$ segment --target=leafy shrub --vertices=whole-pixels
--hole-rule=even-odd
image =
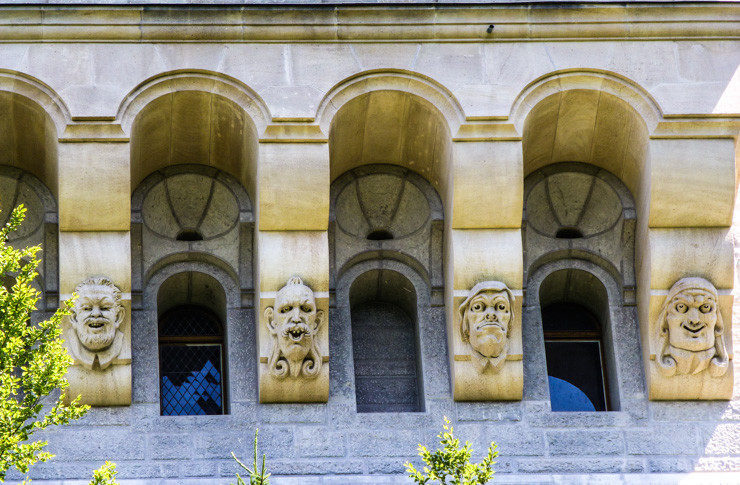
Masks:
[[[0,231],[0,325],[0,482],[4,481],[7,471],[13,466],[22,473],[26,473],[31,465],[39,461],[46,461],[54,455],[42,450],[48,442],[41,440],[32,441],[32,434],[48,427],[67,423],[82,416],[89,407],[79,405],[79,398],[66,407],[63,402],[63,394],[45,409],[43,399],[56,389],[65,390],[68,386],[65,376],[72,361],[63,346],[61,335],[61,320],[69,311],[70,301],[65,308],[58,309],[50,319],[36,324],[30,324],[31,312],[35,310],[41,293],[31,285],[37,274],[39,246],[17,249],[7,245],[9,235],[19,227],[25,215],[25,209],[22,205],[13,210],[9,221]]]
[[[423,467],[423,474],[419,471],[409,462],[405,463],[406,469],[412,479],[419,485],[438,482],[441,485],[484,485],[492,479],[494,472],[491,467],[497,462],[493,461],[498,455],[495,442],[491,442],[488,449],[487,455],[480,464],[469,463],[472,455],[472,445],[466,441],[464,446],[460,448],[460,440],[454,437],[452,427],[449,420],[445,417],[443,426],[444,430],[438,435],[442,449],[431,452],[424,446],[419,443],[419,454],[427,465]],[[436,482],[429,482],[434,479]]]
[[[118,483],[115,479],[117,472],[115,463],[107,461],[101,467],[93,472],[93,479],[89,485],[118,485]]]

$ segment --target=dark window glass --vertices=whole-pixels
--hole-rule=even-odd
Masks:
[[[160,372],[161,415],[211,415],[224,413],[222,361],[223,332],[218,318],[209,311],[199,307],[187,305],[175,308],[167,312],[159,319]]]
[[[413,412],[421,410],[418,386],[414,322],[401,308],[394,304],[377,301],[371,301],[352,307],[352,343],[354,362],[357,408],[357,412]]]
[[[609,409],[605,383],[604,362],[603,358],[600,325],[597,319],[589,310],[576,304],[558,303],[545,308],[542,313],[545,338],[545,346],[552,411],[604,411]]]

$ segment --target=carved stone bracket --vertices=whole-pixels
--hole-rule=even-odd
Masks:
[[[81,395],[83,403],[94,405],[126,405],[131,403],[131,360],[130,327],[127,308],[129,302],[122,299],[122,291],[106,276],[94,276],[83,280],[75,289],[77,295],[71,315],[66,318],[65,339],[67,348],[74,361],[68,372],[68,379],[70,383],[69,398]]]
[[[687,277],[679,280],[669,289],[652,324],[651,347],[648,384],[651,399],[714,399],[729,398],[732,391],[731,353],[729,347],[731,333],[724,323],[730,320],[723,318],[723,311],[728,315],[732,299],[731,295],[722,295],[709,280],[698,277]]]
[[[325,329],[326,312],[318,307],[314,292],[297,276],[293,276],[275,295],[274,304],[265,308],[262,313],[265,328],[269,336],[266,348],[269,357],[260,357],[260,402],[325,402],[328,398],[328,356],[324,356],[321,349],[327,342],[327,333]]]
[[[497,281],[484,281],[475,285],[457,306],[453,344],[452,372],[454,396],[457,401],[505,400],[522,399],[523,375],[521,345],[521,297],[517,298],[512,291],[504,283]]]

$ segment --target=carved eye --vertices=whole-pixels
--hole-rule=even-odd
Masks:
[[[291,311],[293,307],[289,305],[282,306],[279,311],[281,312],[279,313],[287,313]]]
[[[90,311],[93,309],[90,306],[86,305],[84,306],[82,306],[82,310],[85,311]]]
[[[711,304],[707,303],[704,303],[706,304],[701,305],[700,309],[701,313],[709,313],[713,310],[713,306]]]
[[[313,311],[313,307],[309,305],[302,305],[301,308],[302,311],[306,313],[310,313]]]
[[[475,303],[471,306],[471,308],[472,310],[476,312],[480,312],[484,310],[485,306],[483,303],[479,302]]]
[[[688,309],[688,306],[684,303],[678,303],[675,307],[676,311],[680,313],[686,313]]]
[[[104,306],[99,309],[104,312],[110,311],[111,308],[107,306]]]
[[[502,311],[507,311],[508,309],[506,305],[507,304],[501,303],[500,302],[497,306],[497,308],[498,310],[504,312]]]

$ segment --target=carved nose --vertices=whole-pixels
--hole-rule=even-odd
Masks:
[[[497,320],[497,316],[495,312],[491,311],[490,311],[486,313],[486,319],[490,321],[495,321]]]
[[[698,308],[692,307],[688,311],[687,315],[687,319],[693,324],[698,323],[699,321],[699,313]]]

